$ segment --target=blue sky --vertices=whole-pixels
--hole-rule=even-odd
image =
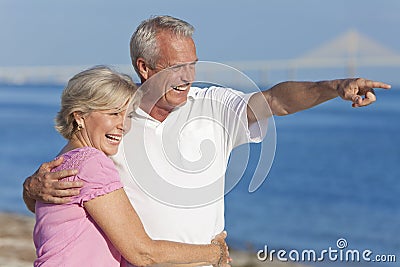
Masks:
[[[198,1],[176,0],[163,1],[101,0],[72,0],[64,1],[42,0],[33,1],[17,0],[0,0],[0,27],[1,37],[0,66],[80,65],[111,64],[130,64],[129,53],[129,37],[140,22],[152,15],[166,14],[178,17],[188,21],[195,26],[196,32],[194,37],[197,45],[200,60],[220,61],[286,59],[297,57],[330,40],[352,28],[400,53],[400,37],[398,33],[400,24],[400,0],[338,0],[332,1],[310,0],[267,0],[263,1],[249,0],[206,0]]]

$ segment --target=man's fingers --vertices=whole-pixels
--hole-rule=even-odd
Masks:
[[[54,189],[60,190],[71,189],[78,189],[80,188],[85,184],[81,181],[63,181],[61,182],[62,181],[54,183]]]
[[[223,231],[220,233],[223,238],[226,238],[227,236],[227,231],[223,230],[225,231]]]
[[[49,171],[54,168],[60,165],[63,161],[63,157],[60,157],[56,159],[49,162],[43,163],[39,169],[45,169],[43,170]]]
[[[389,89],[391,88],[391,85],[381,82],[368,80],[365,80],[365,86],[370,88],[374,88]]]
[[[43,198],[44,203],[59,204],[64,204],[69,203],[71,199],[67,197],[62,198],[60,197],[59,197],[48,196]]]
[[[49,196],[54,197],[66,197],[75,196],[79,194],[80,193],[80,189],[83,185],[83,181],[65,181],[67,182],[61,181],[56,181],[58,182],[48,183],[48,188],[44,193]]]
[[[353,101],[353,107],[361,107],[369,105],[376,101],[376,97],[374,92],[372,88],[370,91],[366,92],[364,100],[360,95],[359,97],[360,100],[356,102]]]
[[[54,180],[58,180],[67,177],[76,175],[78,171],[74,169],[68,170],[63,170],[55,172],[50,172],[52,169],[60,165],[63,161],[63,156],[59,158],[54,160],[46,163],[44,163],[40,166],[39,171],[40,172],[46,172],[45,176],[47,176],[46,179]]]
[[[73,176],[77,174],[77,170],[73,169],[69,169],[71,170],[63,170],[55,172],[48,172],[44,174],[45,181],[57,181],[63,178]]]
[[[41,201],[45,202],[46,203],[59,204],[68,203],[71,199],[69,198],[79,195],[80,191],[80,188],[70,188],[66,189],[53,189],[49,191],[41,196]],[[62,187],[65,185],[61,186]]]
[[[227,236],[227,232],[226,231],[222,231],[222,232],[216,235],[214,239],[225,239]]]
[[[372,89],[366,93],[364,100],[367,100],[371,103],[375,101],[376,101],[376,96],[373,89]]]
[[[52,189],[46,190],[40,194],[40,198],[37,200],[44,202],[44,203],[61,204],[70,202],[70,198],[79,195],[80,191],[80,188],[70,188],[66,189]]]
[[[53,191],[51,195],[53,196],[51,197],[58,197],[60,198],[71,197],[79,195],[80,191],[80,189],[72,188],[73,189],[56,190]]]
[[[342,93],[340,94],[343,99],[353,101],[352,107],[357,107],[366,106],[376,101],[376,98],[374,94],[373,88],[391,89],[391,85],[382,82],[369,80],[361,78],[357,78],[359,79],[354,79],[350,82],[346,82],[347,80],[341,85],[343,86],[340,91]]]
[[[55,176],[58,180],[63,178],[73,176],[77,174],[78,172],[77,170],[73,169],[69,169],[67,170],[63,170],[56,172],[52,172],[56,175]]]
[[[376,96],[371,92],[367,92],[365,97],[362,101],[360,105],[361,106],[365,106],[369,105],[374,102],[376,101]]]
[[[359,95],[355,95],[351,96],[351,99],[354,105],[360,105],[362,102],[362,97]]]

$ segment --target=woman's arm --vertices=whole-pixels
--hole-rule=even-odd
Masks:
[[[160,240],[152,240],[147,234],[137,214],[131,205],[123,189],[119,189],[112,192],[85,202],[84,206],[87,211],[97,223],[117,249],[128,262],[137,266],[144,266],[162,263],[172,263],[176,264],[183,263],[213,264],[215,265],[219,263],[226,264],[228,259],[227,247],[223,239],[219,241],[220,245],[213,244],[205,245],[196,245]],[[221,250],[223,255],[220,263],[221,254]]]

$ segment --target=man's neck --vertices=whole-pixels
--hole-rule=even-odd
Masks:
[[[163,122],[171,112],[173,109],[174,108],[170,108],[168,109],[159,105],[158,103],[153,104],[155,103],[152,101],[145,101],[148,99],[142,98],[142,101],[140,105],[140,108],[146,113],[156,120]]]
[[[163,122],[174,109],[181,107],[179,106],[171,106],[167,105],[164,103],[156,102],[154,105],[154,101],[148,101],[148,99],[146,99],[142,98],[142,101],[140,105],[140,108],[149,115],[156,120]],[[181,106],[185,105],[186,101],[181,105]]]
[[[168,110],[160,108],[155,105],[148,113],[151,117],[161,122],[163,122],[171,112],[173,110]]]

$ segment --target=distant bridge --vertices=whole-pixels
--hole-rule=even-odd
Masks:
[[[268,73],[275,70],[287,71],[290,79],[294,79],[297,70],[312,69],[341,68],[345,68],[347,76],[352,77],[356,75],[358,68],[369,67],[400,67],[400,54],[387,48],[371,39],[368,38],[353,30],[351,30],[337,38],[302,56],[294,59],[257,61],[221,62],[246,73],[251,72],[259,72],[265,79],[262,83],[267,84]],[[20,84],[27,83],[59,83],[64,84],[75,74],[89,67],[89,65],[83,65],[79,66],[38,66],[30,67],[26,66],[16,67],[0,67],[0,82]],[[219,74],[218,71],[223,71],[223,68],[199,68],[197,74],[206,79]],[[130,74],[134,73],[132,65],[112,65],[118,70],[125,73]]]

